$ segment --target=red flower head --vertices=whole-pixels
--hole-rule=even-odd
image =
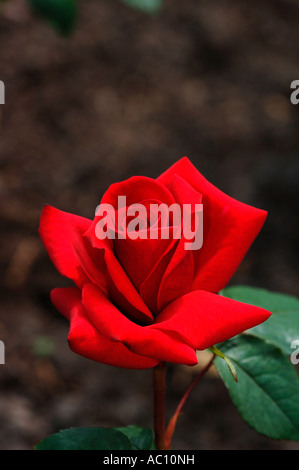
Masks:
[[[118,222],[113,221],[114,237],[101,239],[97,232],[102,216],[97,212],[93,221],[46,206],[42,212],[39,233],[52,261],[60,273],[73,281],[77,287],[53,289],[51,299],[58,310],[70,321],[69,342],[71,349],[82,356],[113,366],[140,369],[150,368],[164,361],[182,364],[193,365],[197,363],[195,351],[205,349],[215,344],[226,340],[266,320],[271,313],[263,309],[226,298],[217,294],[228,283],[265,221],[267,212],[244,204],[226,195],[206,180],[196,169],[187,158],[183,158],[155,180],[147,177],[136,176],[122,182],[111,185],[103,196],[100,207],[105,204],[114,209]],[[200,249],[186,249],[186,237],[162,236],[165,226],[159,225],[154,238],[145,237],[151,226],[149,219],[144,220],[144,237],[134,238],[120,236],[124,228],[121,221],[129,222],[123,218],[121,212],[134,204],[139,204],[148,209],[154,204],[169,206],[175,204],[182,208],[185,204],[193,208],[203,203],[203,243]],[[126,207],[120,209],[117,203],[120,196],[125,196]],[[173,231],[175,223],[167,219]],[[181,227],[179,223],[176,228],[181,232]]]

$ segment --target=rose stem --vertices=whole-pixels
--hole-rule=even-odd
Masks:
[[[165,388],[166,366],[164,362],[154,367],[153,372],[153,387],[154,409],[154,423],[155,445],[158,450],[166,450],[165,443]]]
[[[168,424],[165,435],[165,449],[170,449],[171,444],[171,440],[177,423],[178,418],[183,407],[188,397],[193,389],[197,383],[205,374],[209,369],[214,361],[215,355],[213,356],[206,366],[205,366],[195,378],[190,385],[183,396],[180,402]]]

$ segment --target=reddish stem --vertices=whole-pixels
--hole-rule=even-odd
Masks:
[[[208,363],[195,378],[186,391],[181,400],[175,412],[170,420],[166,430],[164,443],[165,449],[169,450],[171,445],[171,441],[177,422],[178,418],[185,403],[188,397],[193,389],[197,383],[209,369],[214,361],[215,355],[214,355]]]
[[[154,403],[154,423],[155,445],[158,450],[166,450],[165,443],[165,387],[166,367],[165,363],[162,363],[153,368],[153,381]]]

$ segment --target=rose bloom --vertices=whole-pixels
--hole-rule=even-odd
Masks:
[[[150,368],[164,361],[178,364],[193,365],[197,363],[196,350],[203,350],[217,343],[222,342],[266,320],[271,313],[263,309],[229,299],[217,294],[228,283],[265,221],[267,213],[238,201],[223,193],[204,178],[185,156],[156,179],[140,176],[134,176],[123,182],[112,184],[103,196],[101,204],[110,204],[117,210],[118,196],[126,196],[127,206],[140,203],[147,207],[152,203],[169,205],[174,204],[203,204],[203,246],[198,250],[185,250],[185,238],[153,239],[148,238],[100,239],[96,234],[96,228],[100,218],[97,214],[93,220],[64,212],[47,205],[42,211],[39,233],[50,257],[59,272],[74,282],[75,287],[57,288],[51,291],[52,304],[71,322],[68,338],[70,349],[87,358],[103,363],[125,368],[142,369]]]

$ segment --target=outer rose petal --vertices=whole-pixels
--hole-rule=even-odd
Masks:
[[[170,188],[175,175],[182,177],[203,195],[203,226],[204,232],[203,247],[193,254],[197,259],[197,274],[194,279],[192,290],[200,289],[212,292],[217,292],[224,288],[236,270],[266,220],[267,212],[242,203],[230,197],[208,182],[192,164],[187,157],[183,157],[156,180]]]
[[[40,221],[39,232],[42,240],[52,261],[59,272],[63,275],[73,280],[77,286],[81,287],[88,282],[94,282],[104,290],[106,284],[104,270],[104,266],[102,254],[99,250],[95,251],[83,235],[90,226],[91,220],[61,211],[51,206],[47,205],[43,209]]]
[[[82,300],[85,312],[93,325],[103,334],[113,341],[120,341],[128,347],[132,351],[155,359],[160,362],[164,361],[190,365],[198,363],[194,349],[178,338],[178,334],[166,333],[152,327],[155,325],[145,326],[140,326],[132,322],[122,314],[96,286],[89,284],[83,288]]]
[[[128,350],[126,346],[120,342],[111,341],[100,333],[88,320],[84,311],[81,301],[81,290],[74,288],[56,288],[51,293],[51,298],[53,303],[60,312],[70,320],[70,329],[68,339],[70,347],[76,353],[89,359],[106,364],[118,367],[133,369],[145,369],[154,367],[159,361],[136,354]]]
[[[247,329],[251,328],[265,321],[272,314],[264,309],[226,298],[216,294],[198,290],[189,293],[171,303],[158,315],[155,325],[150,326],[147,328],[158,328],[162,331],[169,334],[177,334],[184,341],[192,347],[198,350],[202,350],[220,342],[223,342]]]

